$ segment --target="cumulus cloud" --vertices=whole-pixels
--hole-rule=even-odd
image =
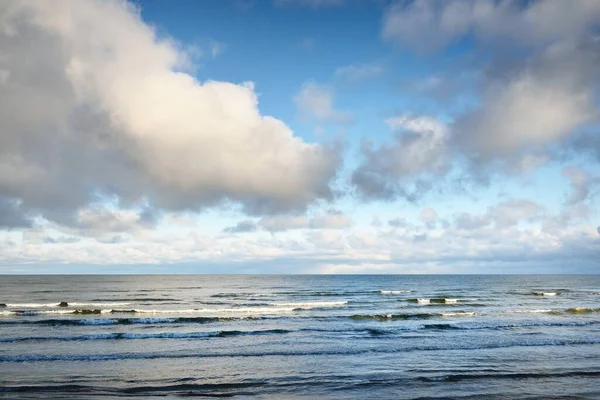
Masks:
[[[437,151],[419,152],[426,155],[442,155],[431,160],[452,159],[454,163],[468,168],[464,178],[486,183],[494,173],[523,174],[560,157],[571,148],[593,153],[598,146],[597,130],[600,120],[597,104],[600,87],[600,70],[594,66],[600,64],[600,42],[597,35],[600,24],[600,3],[593,0],[570,2],[559,0],[534,1],[452,0],[442,2],[417,0],[408,2],[395,2],[385,10],[382,27],[382,39],[425,53],[440,50],[467,37],[473,42],[471,58],[478,61],[469,67],[468,85],[460,84],[469,96],[467,108],[458,94],[454,94],[460,110],[446,128],[443,141],[438,141]],[[357,185],[385,197],[397,191],[392,189],[406,183],[406,178],[400,174],[381,172],[399,170],[377,159],[380,155],[383,160],[402,160],[405,146],[391,144],[376,152],[365,152],[369,161],[364,165],[378,165],[374,168],[358,167],[354,177]],[[412,90],[435,94],[443,81],[437,74],[413,84]],[[414,161],[413,176],[426,174]],[[418,182],[428,182],[423,177]]]
[[[309,82],[304,85],[298,94],[293,98],[297,106],[301,116],[306,119],[313,120],[320,122],[326,122],[344,124],[351,122],[351,116],[347,112],[339,111],[334,108],[334,95],[333,90],[330,86],[318,84],[314,82]]]
[[[478,161],[488,161],[498,158],[508,158],[526,155],[544,148],[551,144],[562,140],[575,132],[578,127],[595,121],[598,116],[595,101],[600,73],[593,65],[600,63],[600,43],[591,42],[577,45],[566,44],[556,45],[535,56],[525,64],[512,68],[508,66],[496,74],[489,74],[483,94],[482,106],[458,118],[453,127],[456,143],[469,157]]]
[[[446,126],[440,121],[432,117],[403,115],[386,120],[392,131],[397,133],[392,144],[384,145],[375,149],[368,143],[364,144],[362,150],[364,161],[354,172],[352,176],[352,182],[357,188],[360,195],[366,198],[394,198],[400,196],[411,198],[418,197],[420,192],[426,191],[430,184],[426,181],[416,181],[412,190],[407,189],[411,179],[427,174],[438,175],[444,174],[449,169],[447,149],[448,133]]]
[[[139,10],[124,1],[58,1],[54,2],[8,1],[0,3],[0,70],[4,71],[0,93],[0,195],[18,202],[21,211],[40,214],[49,219],[67,221],[79,209],[105,196],[117,196],[125,204],[148,202],[158,207],[175,210],[195,210],[226,200],[242,204],[247,212],[260,214],[303,209],[314,200],[332,198],[329,183],[335,174],[339,157],[335,149],[303,142],[282,121],[260,114],[253,83],[200,82],[184,71],[190,66],[188,57],[173,41],[158,38],[152,28],[140,18]]]

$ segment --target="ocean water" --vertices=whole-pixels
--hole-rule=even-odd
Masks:
[[[600,399],[600,276],[170,276],[0,276],[0,398],[95,398],[120,397],[171,398],[193,396],[280,399],[452,398],[481,399],[561,398]]]

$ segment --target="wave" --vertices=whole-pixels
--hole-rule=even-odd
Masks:
[[[510,314],[533,314],[546,313],[550,313],[554,311],[550,309],[528,309],[530,310],[524,309],[526,310],[509,310],[503,311],[503,313]]]
[[[455,304],[461,302],[473,302],[479,300],[475,298],[413,298],[411,299],[407,299],[408,302],[422,304]]]
[[[277,297],[278,295],[274,293],[218,293],[210,296],[210,297],[217,298],[238,298],[243,297],[241,298],[256,297]]]
[[[70,309],[52,310],[22,311],[2,311],[1,315],[34,316],[38,315],[55,314],[89,315],[94,314],[199,314],[271,314],[292,313],[297,311],[324,308],[335,308],[344,306],[349,302],[345,301],[339,302],[318,302],[296,303],[264,303],[269,307],[246,307],[224,308],[186,309],[78,309],[74,310]]]
[[[465,311],[457,311],[459,312],[445,313],[416,313],[394,314],[355,314],[348,317],[355,320],[377,320],[381,321],[398,320],[420,320],[427,319],[444,317],[465,316],[474,316],[477,314],[475,312]]]
[[[10,308],[55,308],[78,307],[114,307],[133,304],[132,303],[119,301],[120,302],[75,302],[41,303],[2,303],[2,306]]]
[[[425,382],[458,382],[468,380],[481,380],[508,379],[512,380],[515,379],[519,380],[526,379],[553,379],[571,377],[600,377],[600,371],[570,371],[566,372],[523,373],[496,373],[492,374],[488,373],[474,374],[455,374],[431,377],[424,377],[416,378]]]
[[[574,314],[581,314],[598,313],[600,312],[600,308],[590,308],[578,307],[576,308],[570,308],[564,311],[567,313]]]
[[[380,353],[402,353],[413,351],[477,350],[520,347],[544,347],[590,345],[600,344],[600,338],[584,340],[580,339],[567,340],[563,339],[555,339],[502,343],[474,344],[456,344],[445,345],[401,347],[366,348],[360,349],[355,347],[344,349],[320,350],[305,351],[301,350],[277,351],[267,351],[259,352],[255,351],[222,353],[177,353],[173,352],[161,353],[129,353],[95,354],[53,355],[26,355],[8,356],[0,355],[0,362],[42,362],[65,361],[79,361],[88,362],[122,360],[149,359],[215,358],[270,357],[276,356],[285,357],[305,356],[309,357],[339,355],[354,355]]]
[[[291,307],[295,309],[302,309],[325,308],[329,308],[342,307],[348,304],[348,301],[340,301],[336,302],[300,302],[278,303],[268,303],[268,305],[276,307]]]
[[[185,317],[163,318],[95,318],[71,319],[51,319],[29,320],[12,319],[7,321],[3,320],[0,324],[11,325],[19,325],[23,324],[30,325],[61,326],[86,325],[118,325],[149,324],[201,324],[240,320],[255,320],[264,318],[252,316],[244,317]]]
[[[0,338],[0,343],[9,343],[39,341],[87,341],[110,340],[133,340],[156,339],[194,339],[245,336],[255,336],[266,335],[285,334],[294,332],[290,330],[280,329],[271,329],[267,330],[246,331],[234,330],[228,330],[204,332],[169,332],[147,333],[118,333],[98,334],[74,336],[48,336],[42,337],[38,336],[26,337]]]
[[[534,294],[533,295],[539,296],[543,296],[550,297],[559,295],[559,292],[550,292],[536,291],[532,293]]]
[[[556,322],[533,321],[531,322],[507,323],[495,323],[457,324],[442,323],[438,324],[425,324],[420,327],[420,329],[429,330],[496,330],[520,328],[535,327],[579,327],[584,326],[599,325],[600,321],[590,321]]]
[[[58,305],[62,303],[54,302],[56,303],[5,303],[1,304],[5,307],[14,308],[54,308],[58,307],[60,306]]]
[[[378,293],[384,295],[393,295],[411,293],[412,291],[410,290],[379,290]]]
[[[474,312],[466,311],[461,311],[457,312],[444,312],[440,314],[444,317],[469,316],[474,316],[478,315]]]

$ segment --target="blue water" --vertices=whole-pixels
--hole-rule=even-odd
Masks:
[[[172,276],[0,276],[0,398],[103,398],[107,396],[173,398],[181,396],[294,399],[435,398],[546,398],[600,398],[600,276]]]

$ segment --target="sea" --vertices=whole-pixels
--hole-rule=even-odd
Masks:
[[[0,276],[0,398],[97,398],[140,397],[144,398],[223,397],[269,399],[600,399],[600,276],[368,275],[337,276],[283,275],[191,275],[81,276]]]

